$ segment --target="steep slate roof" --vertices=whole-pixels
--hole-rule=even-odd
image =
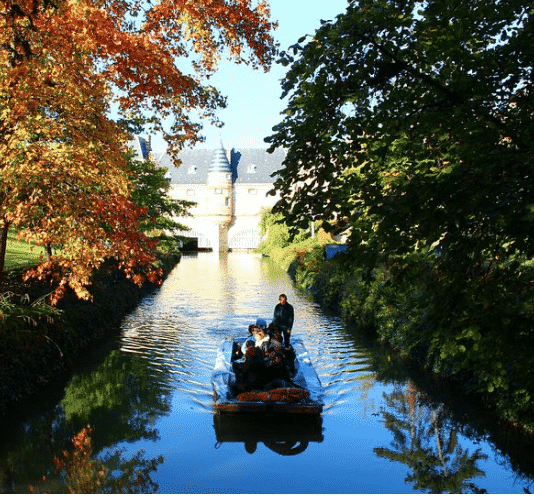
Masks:
[[[275,178],[269,176],[273,173],[283,168],[282,163],[285,158],[286,154],[284,150],[278,149],[272,154],[267,153],[267,151],[262,149],[249,149],[233,149],[231,162],[234,167],[234,181],[236,184],[259,183],[274,183]]]
[[[179,156],[182,161],[180,168],[174,167],[170,155],[164,154],[158,162],[159,166],[166,167],[170,172],[172,184],[206,184],[207,180],[207,173],[212,159],[213,153],[213,149],[198,149],[194,150],[188,149],[181,152]]]
[[[285,152],[278,148],[272,155],[261,149],[232,149],[230,156],[230,166],[232,171],[233,181],[237,184],[268,183],[272,184],[276,178],[270,178],[270,174],[282,168],[282,162],[285,157]],[[171,184],[207,184],[207,174],[214,161],[221,158],[217,156],[218,150],[211,149],[188,149],[181,152],[179,157],[182,161],[182,165],[178,169],[173,166],[170,156],[165,154],[157,161],[160,166],[165,167],[171,172]]]

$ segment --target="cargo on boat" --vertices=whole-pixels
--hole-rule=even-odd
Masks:
[[[291,343],[293,362],[288,369],[289,382],[282,387],[255,389],[250,391],[236,392],[235,385],[239,375],[239,368],[235,362],[244,339],[227,339],[222,342],[218,350],[215,366],[212,375],[212,379],[215,401],[215,409],[220,413],[283,413],[319,415],[323,408],[323,392],[321,383],[311,362],[309,354],[300,338],[293,338]]]

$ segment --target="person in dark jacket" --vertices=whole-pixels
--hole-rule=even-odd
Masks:
[[[276,329],[282,333],[285,347],[290,347],[290,336],[294,321],[294,310],[292,305],[287,302],[287,297],[284,293],[279,296],[279,303],[275,306],[272,325]]]

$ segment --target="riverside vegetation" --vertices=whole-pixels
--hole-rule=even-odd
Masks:
[[[534,419],[531,399],[534,394],[532,379],[533,373],[528,341],[520,347],[512,335],[517,329],[516,323],[527,317],[513,314],[521,305],[511,297],[503,298],[502,305],[488,310],[503,324],[480,332],[472,328],[461,318],[451,317],[449,327],[434,320],[435,312],[429,291],[439,291],[439,279],[428,260],[421,256],[411,269],[410,277],[399,275],[399,268],[394,264],[381,264],[371,270],[354,262],[354,257],[350,252],[338,254],[334,259],[323,261],[324,244],[335,242],[330,235],[318,227],[315,236],[311,236],[309,230],[300,230],[292,237],[290,228],[282,222],[282,215],[265,212],[262,221],[263,233],[269,234],[259,250],[263,255],[271,257],[289,273],[299,288],[304,290],[327,311],[340,315],[346,323],[390,346],[421,369],[452,381],[461,390],[476,399],[489,411],[493,411],[501,421],[512,424],[532,435],[534,427]],[[478,303],[473,301],[473,313],[478,310]],[[507,326],[502,314],[509,318]],[[500,367],[492,366],[496,361]]]
[[[73,356],[84,340],[78,319],[81,315],[92,314],[85,329],[93,331],[117,314],[136,303],[135,288],[156,283],[163,273],[157,251],[175,242],[161,232],[172,232],[176,224],[171,219],[188,208],[188,204],[165,197],[169,185],[164,172],[149,161],[134,162],[127,145],[133,134],[161,132],[178,166],[177,152],[202,140],[202,119],[218,124],[217,110],[226,106],[225,98],[209,81],[224,54],[237,63],[246,63],[257,69],[268,70],[276,52],[269,6],[264,2],[163,1],[153,5],[143,0],[103,3],[90,0],[9,0],[0,4],[0,172],[0,288],[1,398],[17,398],[26,387],[17,387],[4,377],[17,378],[35,389],[54,369],[53,354],[57,357]],[[17,239],[41,246],[45,255],[26,266],[24,272],[6,273],[5,262],[16,256],[8,254],[9,235],[15,231]],[[89,323],[94,315],[107,316],[97,322]],[[125,283],[124,288],[112,292],[113,285]],[[63,315],[72,335],[62,327]]]
[[[140,287],[118,270],[116,261],[108,260],[91,276],[92,301],[79,300],[73,291],[68,291],[56,306],[49,305],[50,286],[47,281],[23,281],[24,268],[14,269],[6,273],[4,282],[0,288],[0,338],[2,345],[0,352],[0,415],[17,402],[39,391],[46,384],[67,376],[73,365],[84,351],[113,336],[117,331],[124,316],[133,310],[145,294],[158,286],[147,281]],[[179,252],[160,252],[156,266],[162,270],[163,279],[179,260]]]
[[[158,281],[126,270],[119,260],[111,256],[95,263],[86,284],[90,289],[90,298],[80,298],[79,291],[69,285],[61,290],[61,298],[56,298],[59,283],[54,273],[35,276],[37,267],[46,263],[53,267],[64,262],[64,245],[39,245],[19,240],[20,234],[12,227],[6,237],[5,266],[8,270],[0,282],[0,340],[3,345],[0,354],[0,410],[36,391],[44,384],[54,380],[69,369],[87,347],[117,330],[123,317],[134,309],[144,294],[154,288],[179,260],[180,237],[164,233],[184,227],[172,220],[172,216],[182,214],[190,203],[172,200],[166,195],[171,183],[165,176],[166,171],[158,167],[151,161],[135,161],[130,154],[127,158],[131,182],[136,186],[131,197],[139,207],[145,209],[145,216],[136,228],[139,235],[145,236],[156,249],[150,252],[150,264],[145,274],[158,274]]]
[[[385,0],[348,0],[346,11],[280,53],[279,63],[288,68],[281,87],[288,104],[268,141],[270,152],[282,147],[287,153],[273,187],[279,198],[273,209],[294,232],[308,228],[312,221],[334,235],[345,233],[350,254],[315,270],[318,254],[312,249],[298,261],[297,280],[319,294],[324,304],[338,306],[343,315],[361,328],[374,328],[380,337],[428,369],[457,379],[467,391],[481,395],[502,419],[532,428],[534,421],[534,363],[530,351],[534,345],[534,242],[534,182],[532,173],[534,152],[533,1],[463,0],[432,2]]]

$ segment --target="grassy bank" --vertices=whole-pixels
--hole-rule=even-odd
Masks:
[[[290,273],[298,287],[310,294],[325,310],[340,315],[345,322],[370,335],[374,336],[422,369],[452,381],[463,391],[484,405],[500,419],[530,432],[534,432],[534,405],[533,362],[529,353],[529,335],[518,331],[527,324],[528,312],[521,315],[511,292],[502,294],[511,301],[504,301],[500,308],[486,307],[480,314],[494,327],[481,323],[479,328],[469,324],[471,315],[451,315],[447,321],[436,323],[428,294],[440,290],[439,279],[427,258],[413,255],[409,263],[411,273],[404,279],[398,276],[398,267],[391,265],[380,265],[370,270],[356,265],[350,255],[339,254],[335,259],[322,262],[323,246],[329,237],[320,231],[314,238],[303,232],[290,242],[287,228],[272,223],[270,218],[268,239],[260,249],[263,254],[272,258]],[[443,298],[454,298],[454,295],[444,294]],[[522,301],[523,308],[527,308],[528,302]],[[473,306],[478,305],[478,301],[473,299]]]
[[[41,253],[44,251],[42,247],[29,244],[23,241],[16,241],[16,234],[14,230],[10,230],[8,234],[6,257],[5,260],[5,271],[15,270],[22,267],[35,266],[39,261]]]
[[[13,404],[39,390],[46,384],[69,372],[72,366],[88,347],[97,345],[101,340],[117,332],[124,317],[134,309],[145,295],[155,289],[156,285],[146,284],[140,288],[124,277],[117,269],[115,263],[108,261],[94,274],[90,288],[94,298],[93,302],[80,301],[69,291],[56,309],[47,305],[46,295],[51,289],[44,283],[22,281],[23,269],[19,268],[9,271],[0,292],[0,378],[0,414]],[[179,254],[161,254],[161,261],[165,277],[179,260]],[[16,243],[9,248],[18,249]]]

